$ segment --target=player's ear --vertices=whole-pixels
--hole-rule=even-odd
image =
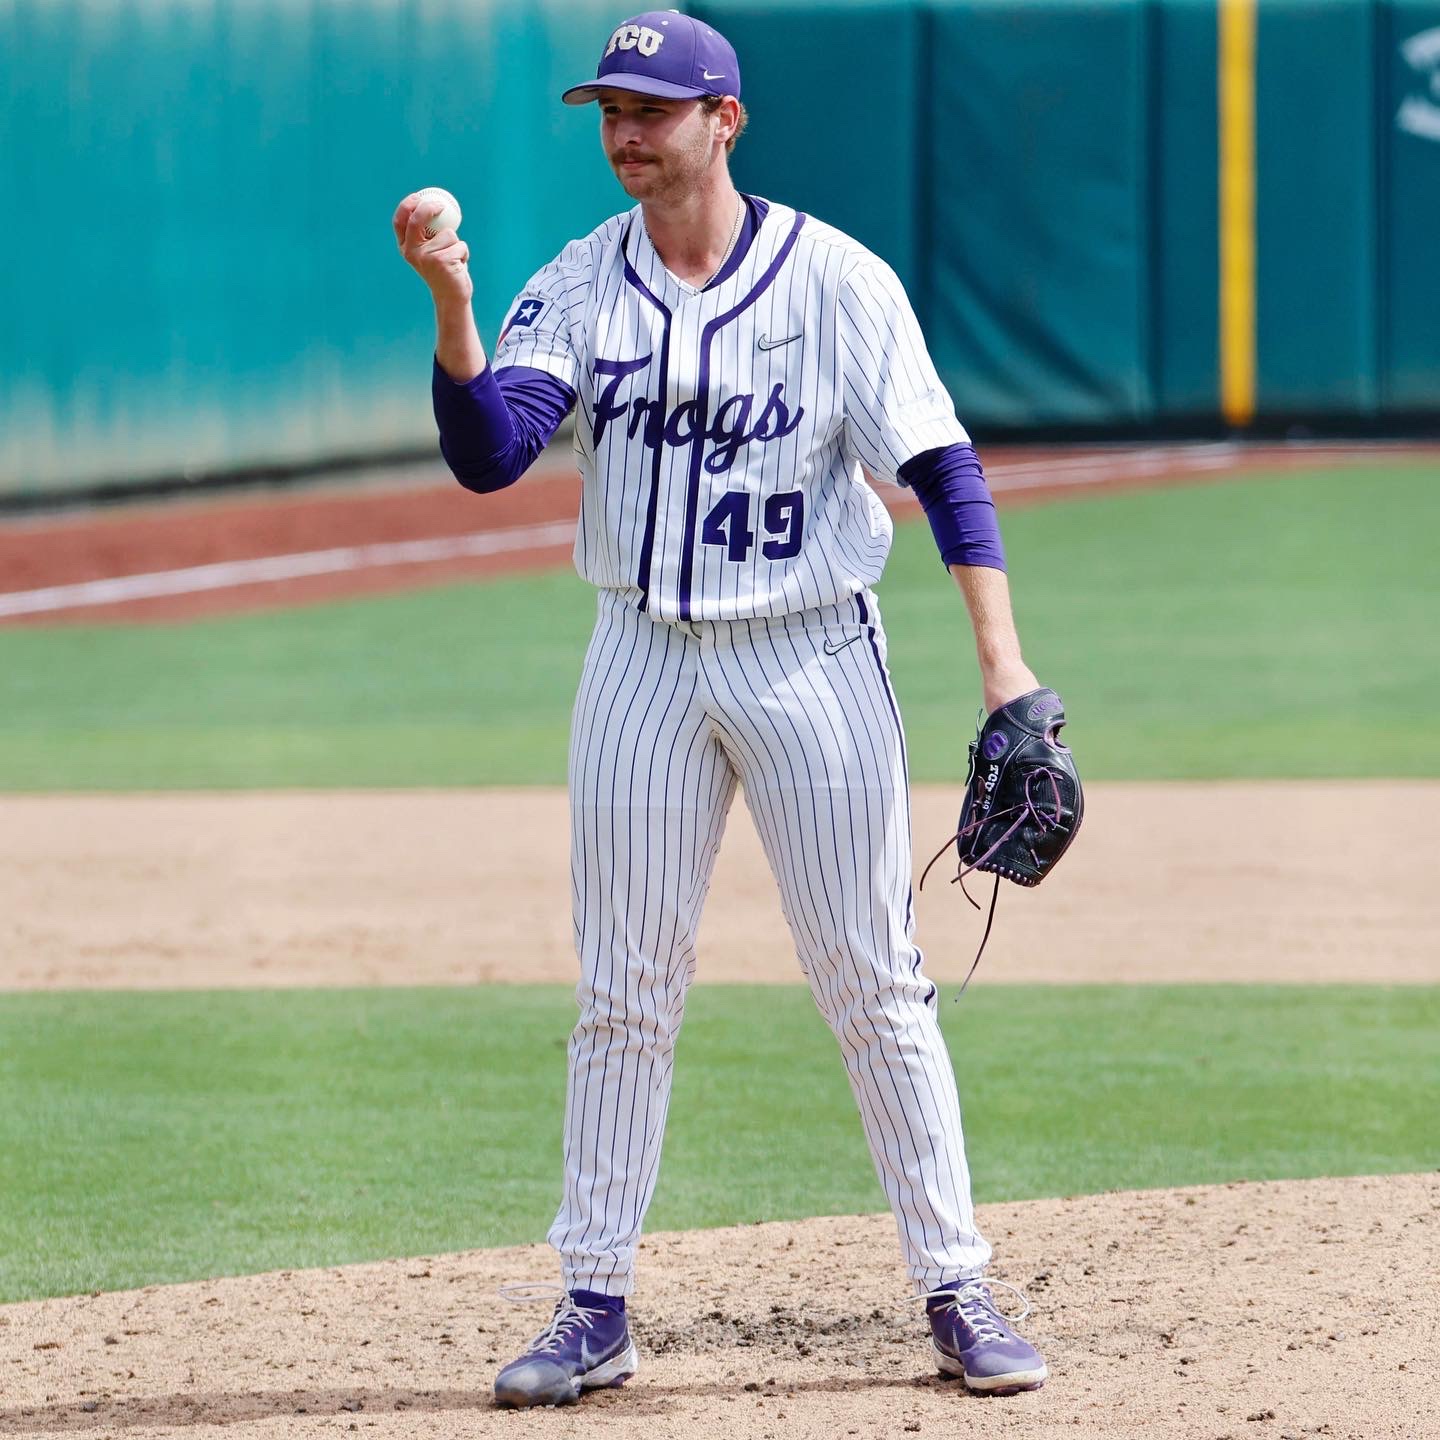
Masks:
[[[717,122],[716,137],[729,147],[741,129],[741,105],[735,96],[723,96],[714,113]]]

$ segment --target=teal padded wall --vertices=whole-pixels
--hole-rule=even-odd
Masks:
[[[94,482],[425,444],[433,439],[426,367],[434,330],[425,288],[396,255],[389,217],[405,192],[432,183],[455,190],[465,208],[482,331],[493,338],[514,291],[567,241],[625,203],[598,151],[595,114],[559,105],[559,90],[593,71],[614,7],[594,0],[551,0],[519,6],[482,0],[249,0],[239,5],[180,0],[0,0],[0,80],[6,100],[0,190],[26,199],[24,230],[8,227],[0,284],[4,348],[0,363],[0,487],[48,491]]]
[[[1378,398],[1376,110],[1372,7],[1349,0],[1261,0],[1257,44],[1256,167],[1257,297],[1256,332],[1257,409],[1263,414],[1341,413],[1364,416],[1374,412]]]
[[[908,283],[943,375],[971,424],[1058,427],[1219,424],[1219,196],[1216,0],[939,0],[910,4],[707,0],[702,12],[737,39],[757,117],[735,165],[740,179],[835,221],[894,262]],[[1359,423],[1420,413],[1440,420],[1440,269],[1432,261],[1440,209],[1440,43],[1437,0],[1259,0],[1256,88],[1257,420]],[[1429,117],[1408,130],[1395,122],[1401,107]]]
[[[560,89],[590,73],[620,12],[604,0],[0,0],[0,190],[12,203],[0,250],[0,491],[46,492],[111,481],[345,456],[433,443],[426,379],[432,328],[427,294],[395,254],[388,216],[406,190],[441,183],[464,203],[482,333],[492,340],[514,291],[565,243],[628,203],[599,154],[595,111],[559,105]],[[1216,0],[698,0],[696,8],[737,42],[753,122],[734,159],[738,182],[841,226],[890,261],[905,280],[960,412],[974,429],[1218,423]],[[1440,0],[1258,0],[1258,396],[1261,421],[1307,415],[1337,421],[1440,414]]]
[[[1219,342],[1219,245],[1217,74],[1217,20],[1214,0],[1171,0],[1149,8],[1151,28],[1149,110],[1152,137],[1151,158],[1152,231],[1150,240],[1152,389],[1156,418],[1202,420],[1214,414],[1218,406]]]
[[[1130,0],[1036,0],[1025,4],[938,4],[932,9],[926,55],[927,174],[930,182],[928,333],[938,366],[950,384],[962,417],[1005,425],[1143,421],[1152,413],[1150,366],[1148,43],[1144,8]]]
[[[1381,219],[1383,402],[1388,413],[1433,412],[1440,408],[1440,3],[1434,0],[1399,0],[1381,12],[1380,49],[1382,90],[1378,116],[1383,197]]]

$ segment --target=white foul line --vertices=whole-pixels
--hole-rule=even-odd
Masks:
[[[1184,449],[1154,449],[1080,454],[1056,460],[1040,459],[1012,462],[998,461],[985,472],[992,488],[996,493],[1029,488],[1046,488],[1097,483],[1114,478],[1142,478],[1155,474],[1231,467],[1239,453],[1239,446],[1224,442],[1191,446]]]
[[[399,565],[417,564],[572,543],[576,522],[569,520],[445,538],[383,543],[233,561],[0,594],[0,618],[217,590],[304,577]]]

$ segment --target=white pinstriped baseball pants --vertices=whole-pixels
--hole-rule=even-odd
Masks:
[[[737,780],[754,818],[814,1000],[837,1037],[877,1171],[894,1214],[909,1276],[922,1289],[983,1269],[991,1250],[975,1227],[955,1076],[936,1021],[936,989],[921,975],[921,954],[912,941],[910,817],[903,735],[884,663],[885,641],[873,595],[768,620],[680,623],[656,622],[603,589],[573,715],[570,767],[573,897],[581,1014],[569,1045],[563,1201],[548,1237],[561,1256],[565,1286],[621,1295],[632,1290],[635,1249],[655,1184],[670,1093],[674,1047],[696,962],[695,933]]]

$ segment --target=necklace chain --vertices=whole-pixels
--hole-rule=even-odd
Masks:
[[[698,290],[703,290],[724,268],[735,248],[741,228],[744,211],[744,198],[737,195],[737,203],[735,216],[727,246],[715,270],[700,285],[693,287]],[[653,249],[658,252],[644,219],[642,210],[642,225]]]
[[[722,270],[729,259],[736,245],[741,226],[744,209],[744,199],[737,196],[736,214],[726,249],[717,268],[707,280],[706,285]]]

